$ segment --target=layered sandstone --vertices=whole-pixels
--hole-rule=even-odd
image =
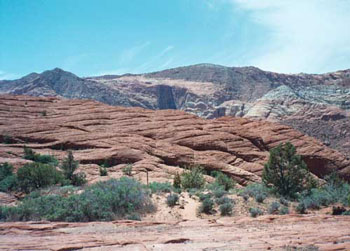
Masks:
[[[109,106],[95,101],[83,100],[68,100],[56,98],[38,98],[26,96],[16,96],[2,95],[0,99],[0,136],[2,142],[6,138],[8,144],[2,143],[0,147],[0,162],[11,162],[17,168],[25,162],[22,158],[24,144],[40,153],[52,154],[61,159],[65,157],[67,149],[73,150],[74,155],[81,163],[80,168],[87,173],[89,180],[93,182],[107,177],[100,177],[98,166],[106,161],[110,164],[109,177],[117,177],[121,175],[121,169],[127,164],[133,164],[133,175],[139,179],[146,180],[147,172],[150,181],[162,181],[171,179],[176,172],[183,172],[183,167],[195,164],[201,165],[208,170],[221,170],[242,184],[259,181],[263,166],[267,159],[269,150],[280,143],[290,141],[295,145],[312,172],[321,178],[335,169],[345,178],[350,179],[350,161],[342,154],[329,148],[320,142],[297,131],[287,126],[269,122],[251,120],[243,118],[224,117],[212,120],[206,120],[185,112],[177,110],[160,110],[156,111],[139,108],[130,108]]]
[[[149,109],[179,109],[206,118],[217,118],[223,116],[231,116],[276,121],[290,126],[310,136],[315,137],[332,148],[341,151],[350,156],[350,84],[350,70],[346,70],[323,74],[281,74],[264,71],[254,67],[229,67],[207,64],[191,65],[147,74],[115,76],[114,75],[84,78],[80,78],[70,73],[57,68],[40,74],[34,73],[17,80],[9,81],[0,81],[0,93],[40,96],[53,96],[69,98],[92,99],[112,105],[119,105],[127,107],[141,107]]]

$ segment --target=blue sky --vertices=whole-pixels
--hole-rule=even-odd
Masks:
[[[0,0],[0,79],[11,79],[20,77],[31,72],[39,72],[57,67],[73,72],[81,77],[94,75],[150,72],[180,66],[201,63],[211,63],[232,66],[243,66],[252,65],[267,70],[288,73],[306,72],[311,73],[320,73],[350,68],[350,0]]]

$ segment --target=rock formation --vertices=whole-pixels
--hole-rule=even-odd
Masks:
[[[20,79],[12,81],[0,81],[0,93],[40,96],[54,96],[70,98],[92,99],[112,105],[131,106],[152,109],[179,109],[206,118],[215,118],[223,116],[229,116],[242,117],[275,121],[288,125],[318,139],[331,147],[340,151],[350,156],[350,94],[350,70],[347,70],[324,74],[280,74],[263,71],[254,67],[227,67],[208,64],[192,65],[148,74],[115,76],[111,75],[85,78],[79,78],[71,73],[56,69],[39,74],[33,73]]]
[[[67,100],[58,98],[0,95],[0,143],[0,162],[10,162],[15,164],[15,168],[23,164],[23,146],[27,145],[39,153],[56,155],[59,159],[64,158],[67,150],[72,149],[75,157],[81,164],[80,168],[87,173],[90,181],[100,180],[98,164],[103,164],[106,160],[112,167],[108,169],[110,177],[119,177],[124,166],[129,163],[133,163],[133,171],[136,178],[145,180],[147,171],[151,182],[171,179],[176,172],[183,172],[183,167],[195,164],[201,165],[208,170],[220,170],[227,174],[243,185],[247,183],[259,181],[263,168],[263,164],[267,161],[269,149],[283,142],[290,141],[297,147],[298,153],[302,155],[309,168],[315,175],[322,177],[334,170],[338,171],[345,179],[350,179],[350,160],[340,153],[329,148],[313,138],[307,136],[287,126],[271,122],[251,120],[244,118],[224,117],[212,120],[206,120],[185,112],[177,110],[160,110],[156,111],[139,108],[130,108],[110,106],[92,100]]]

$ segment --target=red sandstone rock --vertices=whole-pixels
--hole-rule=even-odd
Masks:
[[[286,126],[275,123],[237,118],[224,117],[216,120],[206,120],[178,110],[165,110],[155,111],[136,108],[113,107],[93,101],[81,100],[67,100],[55,98],[39,98],[24,96],[12,96],[2,95],[0,99],[0,138],[11,137],[11,144],[0,144],[0,162],[9,161],[15,163],[23,163],[22,158],[24,144],[40,153],[56,155],[59,159],[64,158],[68,149],[72,149],[75,157],[81,164],[81,169],[87,173],[90,181],[104,179],[108,177],[100,177],[97,164],[102,164],[107,159],[112,166],[109,170],[109,177],[117,177],[121,176],[121,170],[124,165],[130,163],[134,164],[134,176],[145,181],[148,170],[150,181],[158,181],[171,179],[175,173],[184,170],[180,167],[198,163],[207,169],[220,170],[231,176],[241,184],[258,181],[262,172],[263,164],[267,161],[269,149],[283,142],[290,141],[295,145],[313,173],[321,177],[336,169],[344,177],[350,179],[350,161],[343,155],[338,152],[327,147],[318,141]]]

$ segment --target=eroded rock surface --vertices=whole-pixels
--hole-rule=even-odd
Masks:
[[[11,223],[0,223],[0,249],[5,250],[101,250],[294,250],[294,248],[303,248],[307,247],[322,250],[350,250],[350,217],[344,216],[310,215],[306,216],[294,215],[286,215],[284,216],[261,216],[257,218],[240,217],[228,218],[221,218],[210,220],[183,221],[173,222],[142,222],[124,221],[80,223],[21,222]]]
[[[23,162],[23,146],[26,145],[43,154],[52,154],[61,159],[65,157],[67,150],[72,149],[75,157],[81,164],[81,169],[86,172],[91,182],[109,178],[99,176],[98,164],[109,163],[109,177],[119,177],[122,169],[127,163],[132,163],[135,177],[144,181],[149,173],[149,181],[159,181],[171,179],[175,173],[184,171],[181,167],[193,164],[198,164],[209,170],[220,170],[227,174],[243,185],[249,182],[260,181],[263,165],[268,159],[268,150],[282,142],[290,141],[295,145],[313,173],[321,177],[336,169],[345,178],[350,179],[350,161],[342,154],[327,147],[318,141],[299,132],[287,126],[269,122],[255,121],[243,118],[224,117],[213,120],[206,120],[179,110],[160,110],[156,111],[137,108],[113,107],[95,101],[83,100],[67,100],[55,98],[38,98],[26,96],[12,96],[2,95],[0,99],[0,140],[5,143],[0,144],[0,161],[14,163],[17,169]]]
[[[56,69],[39,74],[33,73],[20,79],[12,81],[0,81],[0,93],[40,96],[54,96],[70,98],[92,99],[112,105],[133,106],[151,109],[179,109],[206,118],[215,118],[223,116],[233,116],[278,121],[319,139],[331,147],[350,156],[350,85],[350,70],[346,70],[323,74],[281,74],[264,71],[254,67],[229,67],[207,64],[195,65],[170,69],[159,72],[136,75],[128,74],[121,76],[112,75],[86,78],[80,78],[71,73]],[[328,135],[326,129],[331,129]]]

